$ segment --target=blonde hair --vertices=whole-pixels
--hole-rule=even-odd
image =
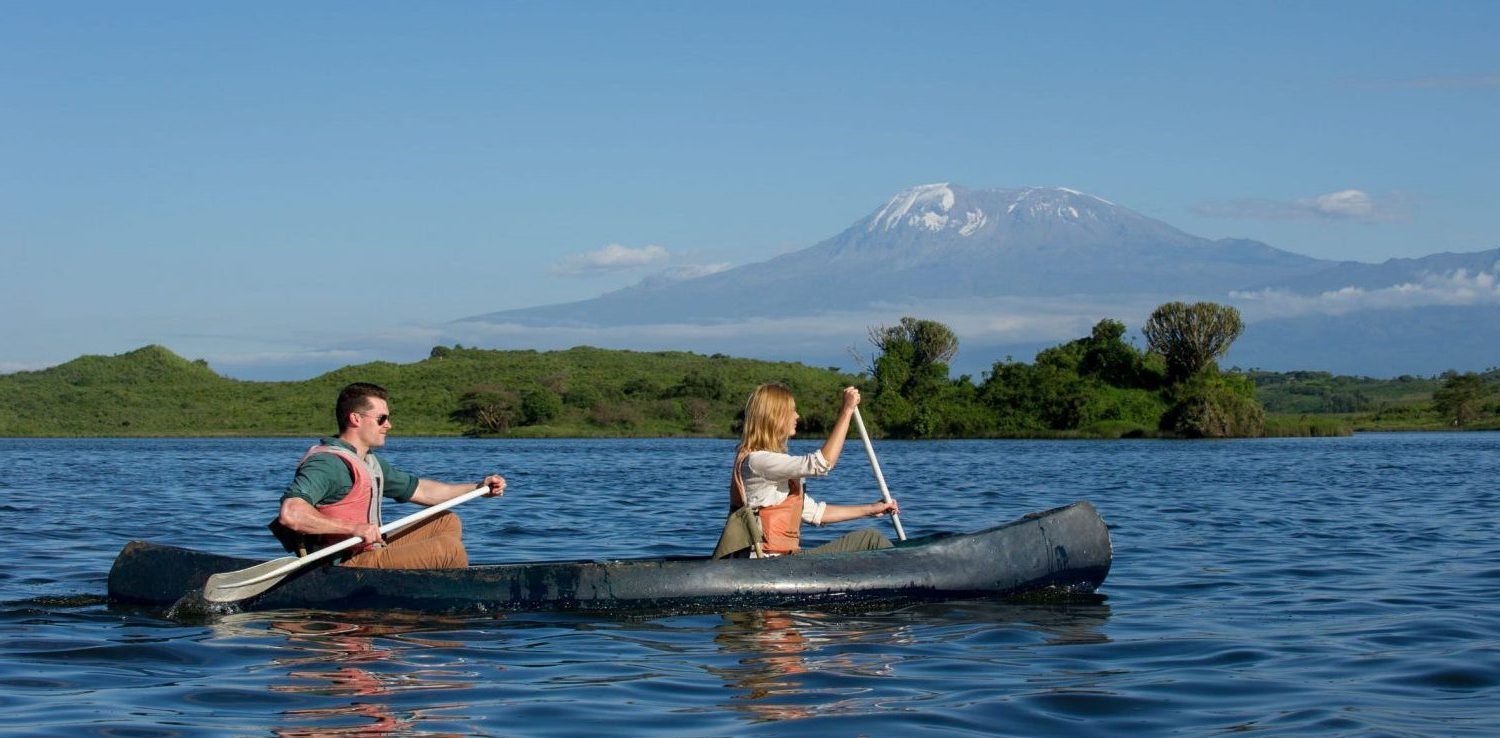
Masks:
[[[785,431],[788,420],[794,411],[795,400],[790,390],[785,386],[774,382],[758,386],[750,395],[746,402],[741,440],[737,447],[730,488],[731,512],[744,504],[743,485],[741,467],[745,458],[751,453],[757,451],[767,451],[786,452],[788,436]]]

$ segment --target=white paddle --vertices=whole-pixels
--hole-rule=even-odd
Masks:
[[[289,556],[272,560],[241,570],[214,574],[206,581],[203,594],[204,599],[210,602],[233,602],[254,596],[276,585],[289,574],[313,563],[360,544],[363,539],[358,536],[353,536],[303,557]],[[418,511],[383,526],[378,530],[384,535],[400,530],[489,492],[489,486],[482,487]]]
[[[889,503],[894,501],[888,489],[858,407],[855,407],[853,416],[884,500]],[[900,540],[905,541],[906,537],[898,513],[891,513],[890,516]]]

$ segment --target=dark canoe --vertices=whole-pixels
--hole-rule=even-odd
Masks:
[[[1107,527],[1091,504],[1083,501],[974,533],[934,535],[910,540],[890,549],[853,553],[786,556],[766,560],[687,558],[603,560],[482,565],[453,570],[380,570],[318,565],[289,576],[283,583],[238,605],[239,609],[401,609],[425,611],[610,610],[710,610],[1013,596],[1047,590],[1068,593],[1091,593],[1101,584],[1111,567],[1112,549]],[[171,605],[200,589],[211,574],[247,568],[260,562],[133,540],[118,555],[108,578],[109,597],[117,603]]]

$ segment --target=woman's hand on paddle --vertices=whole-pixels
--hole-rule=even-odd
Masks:
[[[845,388],[842,392],[842,407],[841,412],[846,415],[851,415],[856,407],[860,404],[861,400],[860,392],[858,388],[851,386]]]
[[[496,497],[504,495],[506,487],[506,481],[503,476],[497,475],[489,475],[482,481],[480,486],[487,486],[491,490],[484,495],[486,497]]]
[[[838,417],[822,447],[821,452],[830,470],[836,465],[841,454],[850,423],[853,418],[861,399],[858,388],[851,386],[843,389],[842,394],[842,407]]]
[[[881,500],[871,504],[873,511],[869,514],[873,517],[882,517],[888,514],[899,514],[899,504],[894,500],[888,501]]]

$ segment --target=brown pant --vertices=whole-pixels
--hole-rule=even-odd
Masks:
[[[460,519],[453,512],[443,512],[415,526],[393,534],[388,538],[385,546],[371,549],[353,556],[345,562],[343,566],[391,569],[438,569],[467,567],[468,560],[461,538],[462,529]]]

